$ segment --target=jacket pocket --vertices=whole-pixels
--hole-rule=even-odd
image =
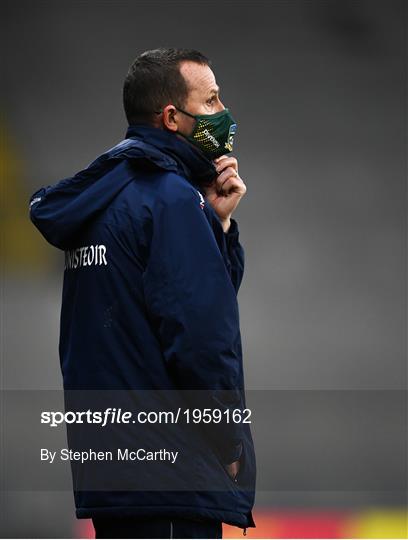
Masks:
[[[241,441],[242,447],[242,449],[241,454],[238,460],[239,462],[239,469],[237,475],[233,478],[228,472],[226,465],[223,465],[223,468],[230,482],[237,488],[240,484],[240,479],[243,473],[243,469],[244,469],[246,463],[245,448],[245,441]]]

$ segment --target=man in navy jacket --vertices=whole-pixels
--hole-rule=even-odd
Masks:
[[[65,393],[98,391],[111,408],[107,392],[123,392],[121,404],[132,411],[134,391],[147,391],[149,408],[162,409],[169,399],[154,392],[170,391],[172,404],[184,404],[184,409],[204,404],[222,412],[223,422],[176,423],[170,436],[164,428],[148,430],[149,448],[158,450],[175,443],[182,457],[173,463],[137,466],[134,462],[122,461],[116,469],[108,463],[97,473],[87,464],[73,466],[74,490],[77,518],[93,518],[97,537],[160,537],[222,537],[221,522],[244,528],[255,526],[252,516],[256,472],[254,448],[248,423],[231,421],[234,411],[246,409],[237,295],[244,271],[244,254],[239,238],[237,223],[231,216],[247,188],[238,173],[237,159],[226,155],[231,152],[236,123],[220,100],[219,91],[208,59],[197,51],[184,49],[158,49],[140,54],[130,68],[124,84],[124,106],[129,125],[125,139],[72,177],[37,191],[30,199],[31,220],[50,243],[65,252],[65,264],[59,350]],[[109,433],[110,443],[116,448],[129,448],[147,441],[137,440],[137,432],[122,427]],[[107,485],[93,487],[102,475]],[[75,445],[75,431],[68,435]],[[153,484],[165,480],[162,489]]]

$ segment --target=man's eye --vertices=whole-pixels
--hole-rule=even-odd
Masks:
[[[214,96],[207,101],[208,104],[212,104],[215,100],[215,97]]]

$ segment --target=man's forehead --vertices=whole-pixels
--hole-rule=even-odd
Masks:
[[[219,88],[216,82],[214,74],[209,66],[200,64],[193,62],[187,61],[180,64],[180,71],[187,83],[190,91],[193,91],[203,93],[208,93],[212,91],[217,92]]]

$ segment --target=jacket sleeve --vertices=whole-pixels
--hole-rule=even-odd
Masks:
[[[193,405],[204,404],[229,412],[242,407],[242,394],[239,387],[242,383],[242,365],[238,307],[235,289],[210,225],[202,209],[198,195],[190,187],[178,186],[176,182],[171,192],[171,200],[156,203],[152,215],[152,232],[149,256],[143,276],[144,294],[149,318],[157,333],[167,367],[178,389],[183,390],[204,391],[205,399],[201,401],[202,392],[186,392],[197,399]],[[240,454],[242,424],[232,422],[219,424],[211,423],[204,426],[225,464],[237,460]]]
[[[239,241],[239,231],[237,222],[232,217],[230,228],[225,235],[226,239],[227,253],[229,267],[229,271],[234,288],[237,294],[243,278],[245,261],[244,250]]]

